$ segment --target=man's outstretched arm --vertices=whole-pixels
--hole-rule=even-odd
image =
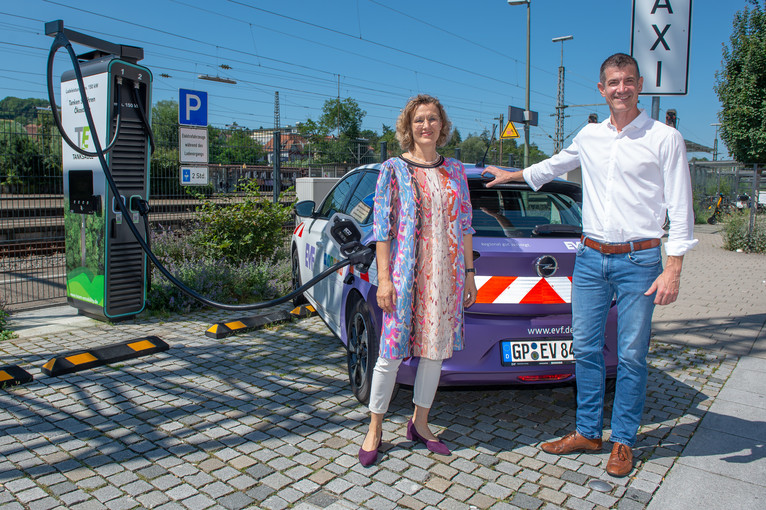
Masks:
[[[510,182],[524,182],[523,171],[508,171],[492,166],[488,166],[483,170],[481,175],[491,174],[495,178],[486,184],[487,187],[492,187],[495,185]]]

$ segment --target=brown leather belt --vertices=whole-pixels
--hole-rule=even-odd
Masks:
[[[580,241],[586,246],[599,251],[604,254],[622,254],[653,248],[659,246],[661,243],[660,239],[652,239],[641,241],[637,241],[622,243],[601,243],[592,239],[583,236]]]

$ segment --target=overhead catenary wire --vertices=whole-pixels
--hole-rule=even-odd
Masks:
[[[313,101],[301,101],[299,97],[329,98],[336,96],[327,92],[331,75],[341,74],[345,96],[354,97],[363,108],[374,110],[377,114],[368,114],[364,121],[366,125],[375,124],[375,119],[382,119],[383,123],[391,125],[399,110],[402,95],[410,95],[417,92],[417,84],[414,88],[399,82],[386,83],[384,79],[367,80],[365,75],[355,75],[351,72],[338,73],[330,69],[296,63],[288,59],[268,57],[261,51],[247,50],[248,44],[243,47],[229,47],[219,42],[206,42],[203,37],[190,37],[162,27],[155,27],[99,12],[97,8],[83,8],[71,6],[60,0],[41,0],[49,4],[99,17],[169,37],[177,37],[184,41],[184,48],[172,45],[150,42],[150,46],[170,49],[164,57],[185,61],[182,57],[167,54],[189,52],[187,42],[220,49],[215,58],[210,52],[194,50],[195,55],[202,56],[201,62],[195,60],[195,64],[208,65],[205,61],[218,59],[242,61],[236,65],[237,80],[242,79],[242,73],[253,73],[269,68],[272,72],[261,76],[274,79],[247,79],[242,90],[251,89],[261,94],[271,94],[276,87],[281,90],[283,83],[288,88],[282,97],[284,104],[291,105],[291,110],[284,118],[288,121],[295,122],[305,120],[293,108],[308,109],[305,104]],[[452,117],[461,126],[461,131],[466,132],[470,121],[478,117],[484,129],[499,111],[504,111],[509,101],[508,88],[523,89],[516,83],[483,73],[479,80],[468,83],[459,79],[459,73],[455,72],[437,74],[429,73],[425,66],[416,70],[418,77],[428,77],[457,84],[461,87],[470,87],[472,91],[479,92],[485,104],[480,106],[459,91],[454,97],[439,95],[443,102],[447,105]],[[348,47],[340,47],[300,36],[306,33],[304,29],[281,31],[261,25],[256,25],[247,15],[236,17],[228,14],[226,9],[215,11],[183,1],[175,0],[177,4],[188,6],[211,14],[242,23],[255,50],[256,46],[255,28],[271,31],[310,42],[314,45],[320,44],[333,50],[349,52]],[[359,35],[339,30],[340,37],[352,37],[366,44],[379,44],[388,51],[401,52],[398,44],[385,44],[372,40],[361,25]],[[376,59],[366,51],[350,53],[371,62],[379,62],[402,69],[408,68],[395,61],[403,59]],[[540,108],[546,108],[546,104],[552,105],[553,96],[540,93]],[[482,87],[482,82],[486,83],[490,77],[496,83],[503,82],[503,87]],[[293,23],[307,23],[298,16],[285,16]],[[255,118],[248,112],[238,112],[243,119]],[[437,58],[431,58],[434,64],[442,65],[449,63]],[[316,30],[333,29],[315,22]],[[284,16],[275,11],[266,9],[264,14]],[[476,76],[474,72],[460,65],[455,67]],[[34,20],[33,17],[15,15],[19,19]],[[173,87],[166,88],[162,85],[157,89],[172,91]],[[445,35],[452,36],[451,31],[445,30]],[[167,83],[173,83],[172,77],[168,77]],[[140,32],[132,30],[133,37]],[[242,5],[242,1],[229,3]],[[317,86],[306,87],[309,82]],[[390,118],[385,111],[391,111]],[[252,9],[253,5],[242,8]],[[259,118],[267,119],[265,114]],[[146,37],[137,40],[146,41]],[[238,60],[235,55],[242,55]],[[228,8],[229,13],[235,12]],[[231,54],[223,56],[224,52]],[[109,35],[114,36],[113,30]],[[382,78],[387,74],[381,73]]]
[[[500,93],[498,90],[488,89],[465,83],[439,76],[439,79],[449,81],[460,85],[472,87],[475,90],[481,90],[488,93],[495,94],[499,96],[505,97],[505,95]],[[86,12],[94,15],[108,19],[113,19],[117,21],[123,21],[113,17],[71,6],[60,4],[51,0],[42,0],[44,1],[82,12]],[[168,35],[176,35],[161,29],[158,29],[137,23],[125,21],[124,22],[134,26],[136,26]],[[184,51],[184,49],[158,43],[157,46],[164,47],[180,51]],[[309,91],[299,89],[295,89],[296,92],[308,93],[312,95],[326,96]],[[194,40],[197,42],[213,47],[218,47],[221,45]],[[240,50],[231,50],[245,55],[254,56],[248,52]],[[293,65],[290,63],[283,60],[270,58],[273,61]],[[291,71],[281,69],[273,68],[275,71],[291,73]],[[298,67],[304,68],[308,70],[317,70],[307,66],[298,65]],[[496,108],[500,109],[504,108],[504,104],[498,103]],[[178,35],[181,39],[189,40],[188,37]],[[244,61],[240,62],[246,65],[252,65],[251,63]],[[136,40],[130,37],[127,37],[126,40]],[[350,79],[359,80],[355,76]],[[216,58],[212,55],[208,54],[209,57]],[[182,2],[175,1],[178,3],[185,4]],[[217,15],[219,13],[210,12]],[[102,32],[93,32],[97,34]],[[261,58],[269,58],[266,57],[261,56]],[[400,96],[396,95],[398,100]],[[264,85],[267,86],[275,86],[273,85]],[[114,34],[106,34],[110,36]],[[428,73],[420,73],[426,75]],[[393,92],[391,97],[394,97]],[[326,71],[322,71],[324,72],[330,74]],[[391,107],[399,109],[396,107]]]

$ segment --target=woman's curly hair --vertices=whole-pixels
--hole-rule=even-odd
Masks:
[[[398,117],[396,124],[396,137],[403,151],[409,151],[413,148],[412,119],[415,110],[419,105],[430,104],[436,105],[441,118],[441,128],[437,142],[437,147],[445,146],[451,138],[452,124],[438,98],[425,94],[418,94],[417,96],[410,98],[406,105]]]

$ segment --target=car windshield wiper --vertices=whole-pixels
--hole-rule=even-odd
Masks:
[[[582,235],[582,227],[574,225],[562,224],[545,224],[543,225],[538,225],[533,229],[532,234],[538,236],[567,237],[574,237]]]

